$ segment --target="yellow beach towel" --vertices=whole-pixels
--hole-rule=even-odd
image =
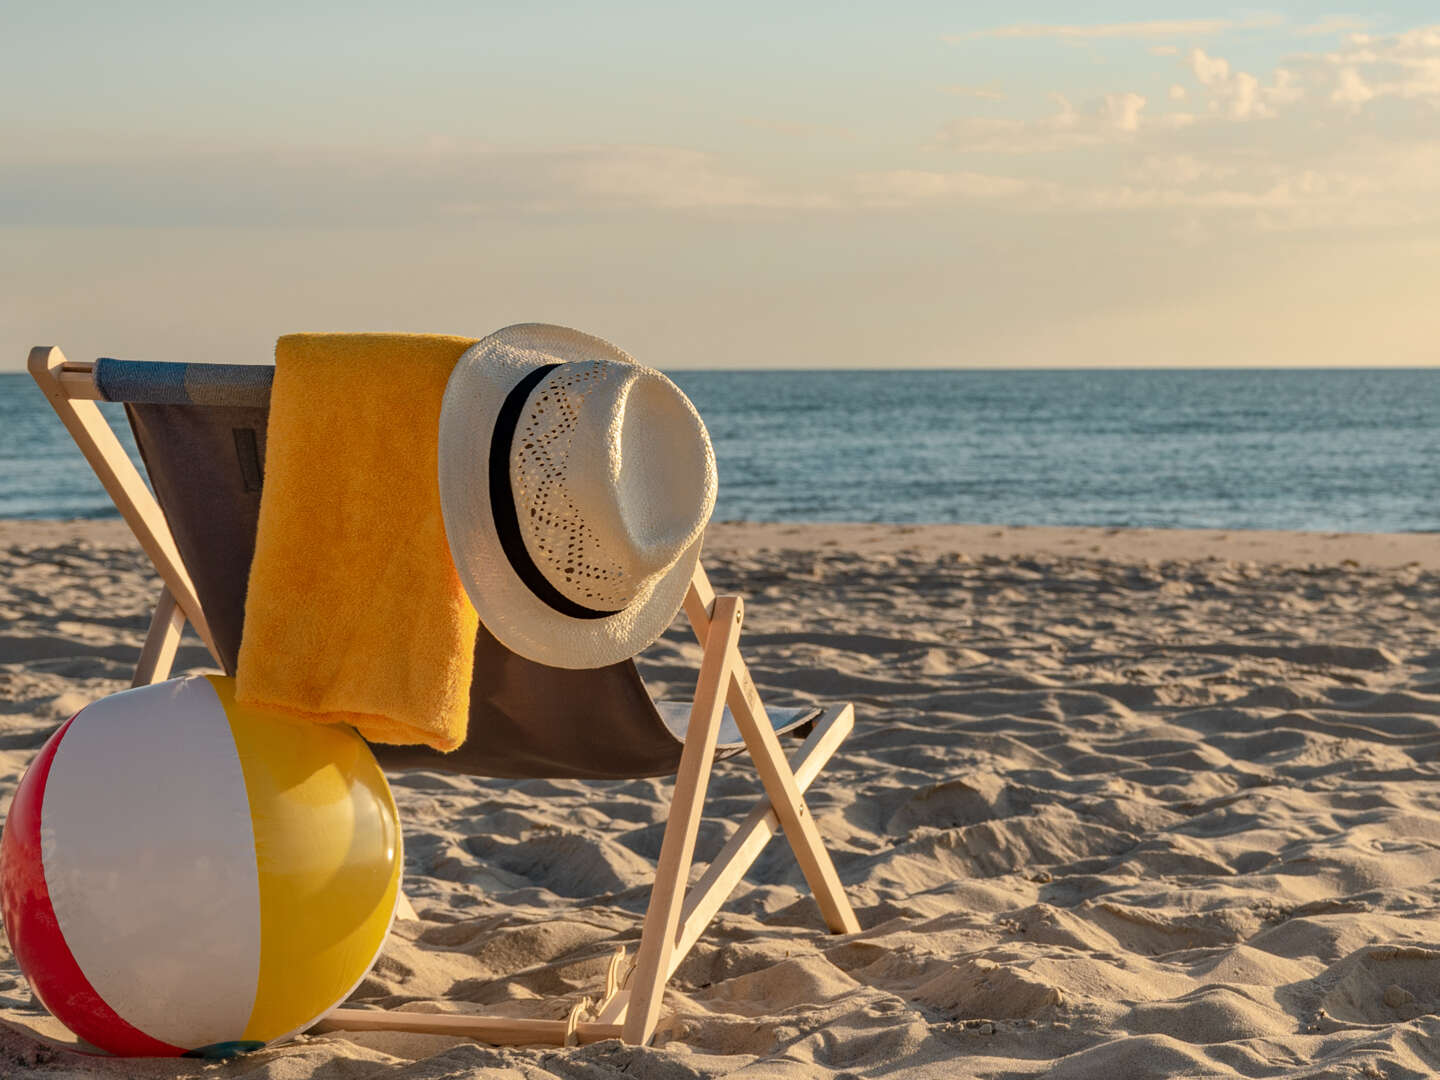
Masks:
[[[298,334],[279,339],[270,409],[264,483],[236,677],[237,700],[302,714],[321,722],[348,722],[374,742],[423,743],[448,751],[464,741],[478,619],[455,570],[444,531],[437,482],[437,429],[444,389],[455,362],[474,341],[460,337],[376,334]]]

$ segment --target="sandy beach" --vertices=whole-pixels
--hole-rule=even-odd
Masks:
[[[609,1042],[574,1049],[497,1049],[442,1036],[328,1032],[225,1063],[114,1060],[87,1055],[36,1005],[7,948],[0,955],[0,1075],[295,1078],[428,1077],[961,1077],[1429,1077],[1440,1071],[1440,550],[1433,536],[934,526],[714,524],[705,558],[717,588],[746,596],[745,652],[762,693],[773,703],[854,701],[857,729],[808,795],[864,929],[857,936],[829,937],[788,850],[775,840],[672,982],[659,1035],[646,1049]],[[600,986],[615,946],[634,947],[664,823],[666,782],[489,781],[411,771],[391,777],[406,832],[406,891],[419,917],[400,921],[354,1003],[554,1016]],[[126,686],[158,586],[120,522],[0,522],[0,810],[46,736],[85,703]],[[640,669],[657,697],[685,697],[700,653],[677,629],[641,656]],[[759,787],[745,758],[720,765],[710,807],[734,815]],[[712,858],[734,824],[718,817],[701,830],[697,859]],[[188,638],[176,671],[209,667],[208,654]]]

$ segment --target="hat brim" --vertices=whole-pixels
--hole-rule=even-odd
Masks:
[[[631,356],[601,339],[567,328],[542,324],[519,324],[497,331],[473,345],[457,360],[444,396],[438,429],[438,479],[444,526],[455,567],[483,625],[498,640],[512,651],[537,663],[563,668],[597,668],[634,657],[664,633],[680,609],[700,555],[701,541],[698,537],[669,570],[652,581],[620,612],[599,618],[576,618],[557,611],[531,591],[515,571],[502,547],[492,509],[488,463],[496,422],[504,402],[516,385],[536,368],[550,364],[601,360],[634,365]]]

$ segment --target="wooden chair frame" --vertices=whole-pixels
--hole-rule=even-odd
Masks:
[[[616,1037],[633,1044],[647,1043],[658,1025],[665,985],[775,832],[784,832],[831,933],[858,933],[858,924],[803,794],[853,728],[853,706],[846,704],[825,708],[799,750],[788,761],[738,648],[744,607],[738,596],[716,596],[702,567],[697,566],[682,607],[704,652],[652,890],[636,958],[623,982],[614,963],[606,995],[586,1021],[584,1005],[572,1009],[569,1020],[532,1019],[338,1007],[325,1017],[321,1030],[391,1030],[459,1035],[495,1045],[587,1043]],[[69,362],[57,347],[37,347],[29,354],[28,369],[65,425],[161,577],[163,584],[131,685],[144,685],[168,678],[186,620],[220,661],[195,589],[158,504],[100,412],[92,364]],[[765,793],[693,887],[686,889],[722,719],[728,705],[756,767]]]

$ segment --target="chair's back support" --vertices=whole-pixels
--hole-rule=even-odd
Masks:
[[[226,672],[233,675],[240,645],[247,581],[255,543],[265,446],[267,408],[140,403],[126,405],[127,414],[153,488],[178,549],[194,583]]]
[[[155,494],[194,585],[224,667],[233,674],[243,626],[245,593],[254,550],[264,465],[270,369],[236,365],[160,364],[103,360],[96,362],[95,383],[105,400],[123,400]],[[683,747],[658,714],[632,661],[600,669],[564,670],[532,663],[503,647],[482,627],[477,638],[467,741],[448,755],[424,747],[374,746],[386,767],[428,767],[495,777],[629,778],[673,773]]]

